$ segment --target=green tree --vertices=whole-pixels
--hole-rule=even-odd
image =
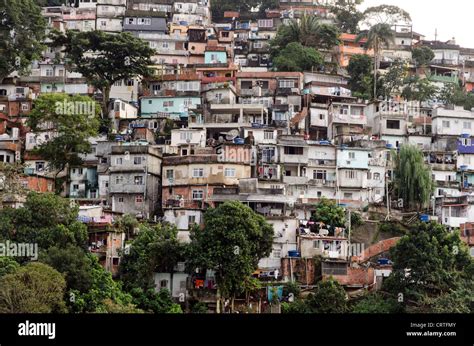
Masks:
[[[3,256],[1,257],[0,258],[0,278],[4,276],[5,275],[10,274],[16,271],[20,266],[20,264],[12,258],[10,257]]]
[[[158,224],[153,226],[151,225],[141,224],[139,233],[132,243],[128,254],[124,254],[120,266],[120,276],[124,283],[125,288],[129,291],[134,288],[138,287],[144,290],[154,287],[153,277],[153,273],[158,272],[170,273],[173,274],[174,268],[178,262],[185,260],[186,245],[179,242],[177,236],[178,231],[175,226]]]
[[[469,101],[467,96],[462,89],[459,84],[453,83],[445,83],[443,87],[439,92],[438,99],[446,105],[450,105],[463,106],[470,111],[469,105]]]
[[[40,263],[31,263],[22,267],[12,273],[4,275],[0,279],[0,313],[50,313],[65,312],[65,305],[63,300],[66,284],[64,279],[61,274],[46,264]]]
[[[393,96],[398,95],[402,92],[402,88],[404,85],[405,80],[408,76],[408,67],[405,62],[400,59],[396,59],[388,70],[381,79],[382,87],[381,93],[383,94],[386,99],[389,99]]]
[[[364,14],[358,10],[357,6],[362,4],[363,0],[357,0],[353,1],[349,0],[338,0],[330,7],[330,11],[336,16],[336,24],[342,32],[346,33],[357,34],[359,31],[359,24],[362,20],[364,18]]]
[[[348,85],[352,92],[353,96],[365,99],[369,99],[374,96],[372,95],[373,89],[372,66],[372,62],[371,58],[367,55],[363,54],[356,54],[351,57],[347,70],[350,77],[349,78]]]
[[[367,39],[365,44],[366,48],[374,50],[373,87],[374,87],[373,96],[377,95],[377,72],[379,68],[380,59],[381,51],[384,46],[388,46],[395,41],[395,35],[391,28],[390,24],[376,24],[370,28],[370,29],[359,34],[356,39],[356,42],[359,42],[363,39]]]
[[[173,302],[173,300],[170,291],[166,289],[161,289],[157,292],[152,288],[145,290],[138,288],[133,288],[130,293],[134,297],[134,302],[137,306],[139,308],[147,312],[158,313],[183,313],[180,305]]]
[[[419,103],[434,99],[437,95],[439,91],[437,87],[431,83],[428,79],[416,76],[412,76],[405,80],[405,87],[403,88],[402,95],[403,98],[410,101],[418,101]]]
[[[42,43],[45,37],[46,23],[41,13],[41,9],[34,0],[9,0],[0,2],[0,16],[1,20],[0,33],[0,82],[12,72],[17,71],[21,74],[27,73],[32,61],[39,59],[44,47]]]
[[[416,47],[412,49],[412,58],[414,62],[415,62],[417,66],[425,66],[429,64],[435,57],[435,55],[431,48],[427,46],[422,46],[420,47]]]
[[[40,249],[47,249],[54,246],[63,247],[70,244],[85,248],[87,239],[87,227],[77,220],[78,211],[78,207],[72,207],[69,200],[55,195],[51,193],[40,193],[30,192],[23,206],[17,209],[5,208],[0,210],[0,238],[7,239],[22,243],[37,243]]]
[[[68,296],[68,303],[70,311],[82,313],[91,312],[103,313],[116,311],[121,312],[128,310],[135,311],[135,306],[132,295],[123,291],[121,283],[113,280],[111,273],[106,271],[99,263],[96,257],[90,255],[89,258],[90,261],[89,270],[91,277],[91,285],[89,290],[83,293],[77,290],[70,290]]]
[[[204,216],[204,230],[194,230],[191,234],[191,240],[188,257],[188,264],[190,269],[200,268],[202,270],[210,269],[215,271],[216,282],[222,299],[230,298],[234,299],[235,295],[244,292],[244,281],[249,278],[256,269],[260,259],[270,254],[272,246],[274,232],[272,226],[266,222],[265,218],[239,202],[227,202],[213,209],[208,209]]]
[[[353,313],[372,314],[380,314],[399,313],[403,312],[403,307],[392,297],[386,297],[381,294],[377,293],[369,293],[353,305],[351,312]]]
[[[310,307],[313,313],[342,313],[347,312],[347,297],[345,292],[343,288],[340,284],[333,280],[326,280],[328,281],[319,282],[316,287],[315,293],[309,295],[306,302]]]
[[[314,292],[310,293],[306,299],[298,299],[293,303],[282,303],[282,312],[285,313],[299,313],[297,314],[306,313],[318,314],[331,313],[344,313],[348,311],[347,296],[342,286],[332,279],[326,281],[318,282],[315,288]]]
[[[411,17],[409,13],[399,7],[391,5],[387,5],[383,4],[378,6],[368,7],[364,12],[364,22],[370,26],[378,24],[383,24],[391,26],[397,24],[411,24]]]
[[[111,88],[115,82],[141,76],[144,77],[151,75],[151,71],[149,66],[153,64],[151,57],[154,53],[154,50],[150,48],[146,42],[133,36],[129,33],[109,34],[102,31],[95,30],[86,32],[68,31],[64,34],[57,32],[52,34],[53,46],[64,47],[65,58],[68,63],[69,69],[82,74],[89,84],[101,91],[102,95],[102,111],[105,118],[108,116],[108,110]]]
[[[69,166],[80,165],[82,161],[79,155],[89,153],[91,150],[90,137],[97,136],[99,127],[99,120],[98,115],[100,108],[93,99],[85,96],[68,96],[64,94],[43,94],[35,100],[34,107],[29,116],[28,120],[28,124],[33,132],[41,132],[45,124],[51,126],[53,131],[55,132],[53,138],[39,145],[35,151],[49,162],[50,167],[56,170],[56,175]]]
[[[305,47],[298,43],[289,43],[284,49],[280,51],[280,53],[273,61],[275,67],[280,71],[300,71],[298,72],[308,71],[320,67],[323,63],[323,59],[320,53],[313,48]]]
[[[318,17],[304,14],[299,20],[291,20],[289,24],[280,26],[277,33],[276,37],[272,40],[271,45],[273,52],[273,56],[278,55],[278,52],[292,43],[299,43],[303,46],[318,49],[328,50],[341,43],[339,39],[340,34],[339,30],[333,25],[324,24],[319,21]]]
[[[42,262],[49,265],[64,275],[66,280],[68,290],[77,290],[81,292],[86,292],[92,287],[92,279],[90,270],[91,262],[84,249],[70,244],[68,244],[64,247],[53,246],[40,254],[39,259]]]
[[[425,163],[422,151],[415,146],[407,145],[403,145],[398,154],[394,154],[395,168],[395,186],[398,193],[398,197],[402,199],[404,203],[404,207],[419,210],[428,205],[434,186],[429,166]]]
[[[447,302],[454,301],[458,302],[452,307],[452,313],[458,308],[460,300],[466,302],[466,298],[473,297],[468,291],[472,292],[474,263],[469,254],[467,247],[460,238],[458,232],[449,232],[443,225],[433,223],[419,223],[411,227],[407,235],[403,236],[396,246],[390,250],[390,255],[393,262],[393,271],[389,278],[384,282],[383,289],[396,295],[404,293],[404,301],[413,300],[421,305],[432,300],[435,309],[446,309]]]
[[[323,197],[315,206],[315,210],[311,218],[312,221],[317,222],[322,222],[333,229],[336,227],[344,227],[346,219],[345,214],[345,209],[337,205],[335,201],[328,200],[327,198]]]

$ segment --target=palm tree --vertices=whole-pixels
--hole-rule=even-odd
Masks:
[[[299,20],[294,19],[290,21],[288,25],[281,26],[275,39],[274,40],[273,44],[278,50],[282,49],[292,42],[298,42],[307,47],[320,48],[328,50],[334,46],[340,43],[339,38],[340,32],[334,25],[322,24],[316,16],[304,14]]]
[[[380,54],[383,46],[388,46],[395,41],[395,35],[391,28],[392,27],[388,24],[379,23],[381,24],[376,24],[370,28],[370,30],[361,33],[356,37],[356,42],[360,42],[363,38],[367,40],[365,45],[367,49],[374,49],[374,100],[377,96],[377,73],[379,66],[380,58]]]

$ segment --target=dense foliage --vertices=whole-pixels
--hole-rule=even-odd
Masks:
[[[12,72],[17,71],[21,74],[27,73],[32,62],[39,59],[44,47],[42,42],[45,36],[46,22],[41,13],[41,9],[37,4],[35,0],[9,0],[0,2],[0,16],[1,20],[0,33],[0,82]]]
[[[261,258],[269,255],[272,248],[273,236],[273,227],[261,216],[248,207],[239,202],[226,202],[216,208],[207,210],[204,216],[204,230],[197,229],[192,232],[188,260],[189,268],[210,269],[215,271],[216,281],[222,297],[230,298],[245,291],[244,283],[257,268],[258,262]]]

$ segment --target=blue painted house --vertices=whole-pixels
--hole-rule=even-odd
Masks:
[[[201,98],[198,96],[167,96],[163,97],[151,96],[149,97],[142,97],[140,100],[141,117],[148,117],[159,113],[167,115],[169,118],[178,120],[181,118],[187,118],[188,116],[189,109],[196,105],[201,105]]]

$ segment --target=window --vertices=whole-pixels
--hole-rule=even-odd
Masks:
[[[367,172],[367,179],[370,180],[372,179],[372,172],[368,171],[370,172]]]
[[[326,180],[327,176],[327,171],[323,170],[314,170],[313,173],[313,179],[318,180]]]
[[[471,129],[471,122],[463,122],[463,129]]]
[[[114,257],[112,260],[112,264],[115,266],[118,266],[119,264],[119,259],[118,257]]]
[[[124,202],[124,198],[122,197],[118,197],[118,201],[119,203],[123,203]]]
[[[168,286],[168,280],[161,280],[160,283],[160,289],[167,288]]]
[[[125,82],[126,86],[134,86],[134,80],[132,79],[130,79]]]
[[[122,80],[118,80],[120,81],[116,81],[114,84],[114,86],[119,87],[123,86],[122,85]]]
[[[142,163],[146,160],[142,157],[134,157],[134,165],[139,165],[144,164]]]
[[[135,176],[134,179],[134,184],[137,185],[143,185],[143,176]]]
[[[192,138],[192,133],[190,132],[181,132],[180,135],[180,140],[184,141],[191,140]]]
[[[77,184],[73,184],[73,191],[78,191],[79,189],[79,185]]]
[[[174,105],[174,101],[164,101],[163,103],[163,107],[173,107]]]
[[[171,180],[172,179],[174,178],[174,170],[170,169],[166,170],[166,178]]]
[[[107,157],[103,157],[100,159],[100,163],[103,164],[107,164],[108,160],[107,161]]]
[[[400,121],[398,120],[387,120],[387,129],[400,129]]]
[[[344,193],[344,199],[347,199],[351,200],[353,198],[353,194],[351,193]]]
[[[272,28],[273,26],[273,19],[261,19],[259,20],[258,21],[258,26],[262,28]]]
[[[45,162],[36,162],[35,166],[36,166],[35,168],[37,172],[41,172],[44,171],[45,167]],[[2,160],[0,160],[0,161],[4,161]]]
[[[355,171],[346,171],[345,174],[345,178],[348,179],[356,179],[357,177],[357,172]]]
[[[143,203],[143,196],[141,195],[137,195],[135,198],[135,202],[136,204],[140,204]]]
[[[196,216],[194,215],[189,215],[188,218],[188,224],[191,225],[195,224],[196,222]]]
[[[46,69],[46,75],[47,77],[51,77],[55,74],[53,74],[53,69]]]
[[[264,139],[267,140],[273,140],[274,138],[274,132],[272,131],[264,131]]]
[[[281,250],[279,249],[274,249],[272,252],[272,257],[275,258],[281,258]]]
[[[442,127],[447,128],[451,127],[450,126],[450,121],[442,121]]]
[[[256,49],[264,48],[263,47],[263,43],[259,41],[257,41],[253,43],[253,47]]]
[[[303,155],[303,147],[284,147],[284,153],[287,155]]]
[[[322,192],[321,191],[317,191],[317,197],[320,198],[322,197]]]
[[[28,111],[29,109],[29,104],[26,103],[22,103],[21,106],[21,110],[24,111]]]
[[[204,195],[204,191],[202,190],[192,190],[192,200],[203,200]]]
[[[349,152],[348,156],[349,154],[349,159],[353,160],[354,158],[355,160],[355,152]]]
[[[116,165],[122,165],[123,163],[123,158],[121,157],[117,157],[115,161],[116,161]]]
[[[236,169],[234,168],[225,168],[225,169],[224,173],[225,177],[235,177],[236,175]]]
[[[471,146],[471,145],[472,142],[470,138],[461,138],[461,145],[464,146]]]
[[[294,88],[295,84],[296,83],[292,80],[280,80],[279,83],[279,87],[282,88]]]
[[[115,181],[115,183],[116,185],[123,184],[124,180],[124,177],[122,176],[116,176]]]
[[[193,171],[193,175],[191,175],[195,178],[196,178],[204,177],[204,169],[202,168],[194,168]]]
[[[373,179],[375,180],[379,180],[380,182],[381,178],[381,177],[380,173],[374,173],[373,175]]]

